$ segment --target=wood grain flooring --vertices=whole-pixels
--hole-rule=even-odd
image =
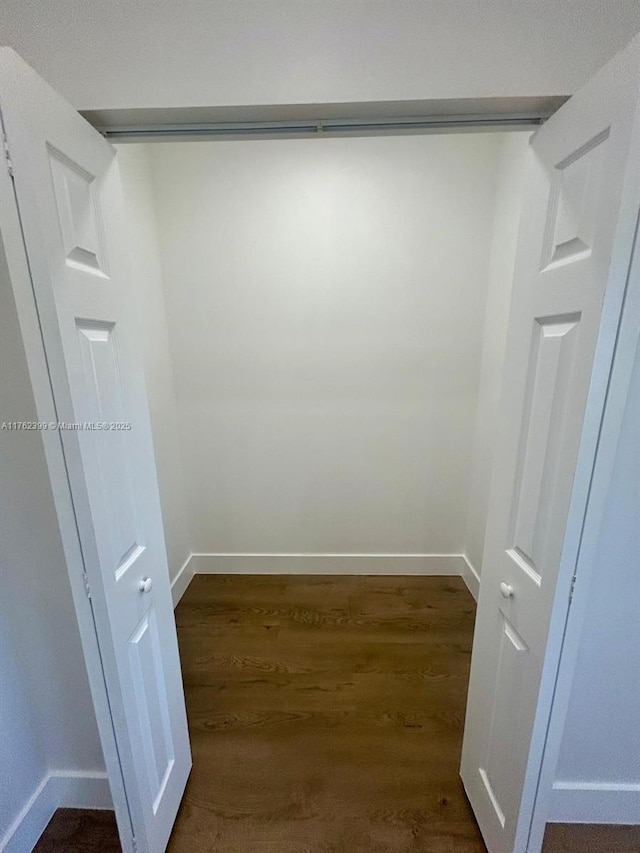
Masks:
[[[169,846],[169,853],[454,853],[484,853],[485,849],[460,783],[458,773],[475,606],[462,581],[456,578],[265,576],[196,576],[176,611],[194,766]],[[115,853],[119,848],[113,814],[59,810],[35,851],[39,853]],[[639,853],[640,828],[556,825],[548,827],[543,853]]]
[[[121,853],[121,849],[116,824],[114,811],[108,811],[81,809],[58,809],[34,849],[33,853],[98,853]]]
[[[121,853],[114,814],[110,811],[100,811],[69,809],[58,809],[33,853]],[[548,825],[542,853],[640,853],[640,826],[620,826],[556,824]],[[213,853],[220,848],[213,846],[209,848]]]
[[[543,853],[640,853],[640,826],[583,825],[573,824],[547,824],[543,849]]]
[[[485,849],[459,780],[459,764],[475,608],[474,602],[460,578],[427,577],[196,576],[176,612],[190,727],[194,765],[169,848],[170,853],[196,853],[214,850],[223,853],[407,853],[482,853]]]

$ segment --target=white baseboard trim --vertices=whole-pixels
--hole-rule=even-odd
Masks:
[[[610,783],[594,782],[596,783],[557,781],[553,786],[550,808],[547,818],[548,822],[557,823],[629,824],[638,824],[640,814],[640,784]]]
[[[462,555],[464,563],[464,568],[462,572],[462,577],[467,587],[476,601],[478,601],[480,585],[480,576],[466,555]]]
[[[190,554],[171,583],[171,590],[174,609],[186,591],[194,576],[193,561],[193,555]]]
[[[51,791],[48,787],[49,776],[47,775],[43,779],[0,841],[0,852],[5,853],[22,853],[32,850],[48,823],[56,808],[51,799]]]
[[[57,808],[113,809],[113,805],[107,776],[105,772],[86,773],[73,771],[48,773],[42,780],[19,814],[0,841],[0,853],[24,853],[32,850]]]
[[[452,554],[332,554],[309,553],[305,554],[284,554],[194,553],[191,559],[193,574],[299,574],[320,575],[324,574],[365,575],[394,575],[461,576],[467,567],[462,555]]]
[[[107,810],[113,809],[113,803],[110,790],[107,772],[98,772],[88,773],[72,771],[52,772],[49,777],[49,784],[53,786],[57,794],[58,808],[102,809]]]

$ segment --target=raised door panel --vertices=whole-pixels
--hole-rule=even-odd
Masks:
[[[535,318],[528,366],[526,370],[526,387],[523,417],[516,466],[516,475],[507,552],[516,565],[536,584],[540,586],[544,569],[544,557],[553,498],[554,485],[560,464],[569,396],[573,375],[574,355],[581,314],[577,313],[544,318]]]
[[[107,524],[100,526],[108,538],[103,547],[108,548],[115,579],[120,579],[144,550],[133,485],[131,436],[123,398],[115,323],[75,318],[84,376],[84,386],[81,391],[81,424],[93,426],[90,451],[97,456],[99,475],[93,481],[92,497],[101,508]]]
[[[136,628],[129,642],[129,657],[135,693],[140,738],[143,744],[144,768],[140,781],[148,786],[149,796],[154,816],[159,807],[175,761],[175,752],[168,710],[169,702],[166,692],[162,661],[162,652],[155,613],[150,609]]]

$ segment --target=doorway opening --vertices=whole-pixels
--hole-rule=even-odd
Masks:
[[[178,591],[188,571],[392,571],[463,575],[476,594],[480,575],[492,456],[529,132],[131,144],[117,146],[125,198],[153,434],[171,577]]]
[[[527,845],[541,755],[531,745],[546,734],[572,580],[632,254],[639,177],[627,164],[633,149],[636,93],[628,71],[638,53],[634,45],[605,68],[531,141],[527,190],[515,201],[508,182],[501,196],[523,212],[514,278],[514,248],[504,236],[514,219],[492,207],[501,197],[498,159],[511,149],[487,135],[327,139],[316,145],[311,168],[299,168],[308,139],[268,142],[214,146],[200,163],[204,143],[190,145],[157,180],[153,169],[171,147],[118,157],[134,169],[123,206],[114,151],[14,55],[3,51],[3,121],[8,142],[2,185],[2,235],[38,416],[52,427],[43,444],[124,849],[164,850],[189,772],[190,755],[171,601],[180,599],[194,575],[339,575],[448,576],[451,591],[475,593],[482,577],[461,774],[489,849],[500,853]],[[485,538],[480,567],[470,557],[474,530]],[[476,526],[467,519],[472,479],[477,487]],[[464,142],[478,146],[451,166],[451,157]],[[189,551],[184,562],[172,563],[181,538]],[[406,149],[402,158],[387,156],[401,138]],[[508,325],[499,310],[511,301]],[[499,417],[489,401],[502,399]],[[546,655],[551,630],[554,655]]]
[[[278,845],[310,843],[319,830],[305,812],[318,810],[326,824],[339,806],[326,806],[336,794],[317,761],[296,768],[292,756],[326,750],[333,738],[353,738],[352,720],[383,729],[368,748],[371,767],[384,765],[385,738],[401,716],[399,749],[412,749],[405,733],[418,733],[433,756],[415,756],[423,771],[396,793],[415,804],[414,829],[419,835],[441,810],[440,834],[483,850],[458,774],[472,628],[473,595],[478,593],[501,377],[530,132],[478,133],[428,135],[126,144],[117,146],[129,227],[158,477],[175,602],[197,575],[177,613],[195,767],[172,843],[187,845],[207,815],[194,802],[209,801],[223,834],[244,826],[258,845],[268,826],[256,818],[226,821],[214,805],[227,789],[239,805],[256,797],[256,764],[245,756],[246,785],[211,786],[207,762],[227,738],[230,750],[263,746],[272,756],[264,770],[291,787],[320,789],[304,795],[305,806],[278,828]],[[362,635],[355,626],[387,621],[413,638],[387,636],[399,658],[391,664],[378,661],[374,629]],[[287,644],[308,617],[300,642],[332,642],[334,620],[346,649],[315,658]],[[363,807],[364,788],[344,813],[361,825],[361,845],[373,843],[371,811]],[[366,768],[356,748],[342,763],[343,798]],[[335,716],[319,701],[299,705],[297,690],[322,698],[333,683],[343,710]],[[403,655],[427,650],[436,642],[432,663],[415,671]],[[404,703],[389,701],[405,678],[423,681],[405,690]],[[326,744],[313,727],[326,717],[331,730]],[[328,669],[327,684],[318,686],[309,671]],[[420,812],[421,784],[429,786],[429,807]],[[367,658],[372,669],[391,667],[386,678],[367,675]],[[408,844],[408,823],[398,831],[397,844]],[[300,740],[287,749],[290,720]],[[248,696],[245,684],[257,681],[267,685]],[[261,618],[247,625],[247,613],[257,611]],[[244,701],[230,696],[244,684]],[[384,600],[398,622],[381,611]],[[380,714],[371,712],[377,689]],[[384,788],[377,809],[384,810]]]

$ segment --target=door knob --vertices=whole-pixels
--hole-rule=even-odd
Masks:
[[[501,595],[506,599],[513,597],[514,593],[514,590],[512,586],[504,582],[500,582],[500,588],[499,586]]]
[[[153,581],[149,576],[140,580],[138,586],[140,591],[147,593],[151,591],[153,585]]]

